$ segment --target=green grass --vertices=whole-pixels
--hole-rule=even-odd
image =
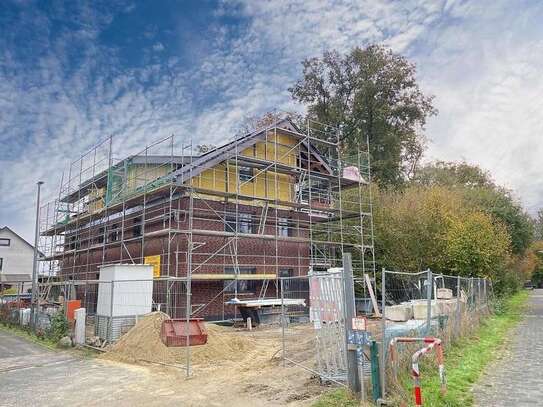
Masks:
[[[445,363],[447,382],[447,393],[443,396],[440,392],[440,387],[437,369],[433,363],[421,363],[421,370],[423,397],[424,406],[464,407],[473,405],[472,386],[477,382],[486,366],[499,355],[498,350],[503,347],[510,331],[521,318],[521,313],[527,301],[528,293],[524,291],[512,296],[496,305],[496,313],[485,319],[473,334],[456,342],[445,349]],[[359,405],[345,389],[337,389],[324,394],[314,403],[312,407],[347,407]],[[407,371],[400,379],[409,398],[408,402],[413,403],[412,396],[412,381]]]
[[[31,342],[55,351],[61,351],[61,349],[57,346],[57,342],[45,336],[37,337],[30,329],[19,327],[21,326],[0,322],[0,330],[20,337]],[[97,351],[83,347],[76,347],[69,349],[62,349],[62,350],[71,352],[83,358],[92,358],[99,354]]]
[[[336,389],[322,395],[312,406],[315,407],[355,407],[360,405],[356,400],[352,398],[348,391],[344,389]]]
[[[53,350],[58,350],[55,342],[51,340],[46,337],[38,337],[32,332],[28,329],[25,329],[17,325],[8,324],[0,323],[0,330],[23,338],[29,341],[40,345]]]
[[[473,405],[472,387],[481,376],[486,366],[500,354],[498,350],[502,348],[511,330],[521,318],[521,313],[526,303],[528,292],[520,292],[505,300],[497,305],[495,314],[485,319],[473,334],[456,342],[451,346],[445,349],[445,364],[447,383],[447,393],[441,396],[439,380],[435,366],[431,367],[430,363],[421,365],[421,385],[423,393],[423,402],[425,406],[445,406],[449,407],[460,406],[464,407]],[[407,391],[412,395],[412,384],[411,379],[403,380]]]

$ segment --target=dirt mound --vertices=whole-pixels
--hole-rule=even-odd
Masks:
[[[160,338],[160,332],[162,321],[169,318],[166,313],[154,312],[140,319],[137,324],[133,327],[114,344],[109,346],[106,353],[100,356],[107,359],[132,363],[143,362],[161,363],[174,365],[179,364],[185,364],[187,348],[183,347],[165,347]],[[244,337],[238,334],[231,328],[206,323],[208,338],[207,344],[190,347],[192,364],[209,364],[209,362],[232,361],[240,361],[246,352],[254,348],[254,340],[248,337]]]

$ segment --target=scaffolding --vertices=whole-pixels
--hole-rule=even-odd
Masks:
[[[40,215],[40,249],[44,254],[40,267],[41,280],[70,281],[77,287],[74,293],[92,314],[96,295],[86,283],[98,280],[99,266],[110,264],[157,264],[154,280],[153,303],[172,317],[204,317],[212,319],[229,319],[236,309],[226,303],[233,298],[251,299],[280,298],[280,277],[297,277],[341,267],[344,250],[352,253],[354,275],[360,277],[367,273],[375,281],[375,263],[371,195],[371,181],[369,147],[366,139],[356,151],[346,151],[341,140],[341,129],[309,120],[302,125],[295,125],[287,118],[279,118],[273,123],[202,153],[193,139],[171,136],[158,140],[131,154],[131,146],[112,136],[104,140],[72,162],[63,176],[57,199],[43,206]],[[43,299],[48,293],[39,292]]]

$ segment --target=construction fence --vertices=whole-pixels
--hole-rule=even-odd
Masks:
[[[491,280],[456,276],[433,273],[429,270],[417,273],[410,273],[382,270],[380,278],[376,281],[368,277],[354,279],[356,316],[365,318],[365,331],[354,341],[358,346],[359,375],[364,382],[363,388],[369,393],[373,387],[375,400],[387,394],[387,381],[394,388],[395,371],[390,360],[389,347],[392,339],[400,337],[437,337],[445,345],[469,333],[478,326],[481,320],[491,312],[493,294]],[[285,365],[296,365],[314,373],[324,381],[345,385],[347,378],[347,334],[352,332],[351,321],[346,321],[342,273],[332,275],[315,275],[281,280],[282,288],[282,358]],[[416,344],[398,344],[395,349],[399,368],[409,369],[407,361],[420,346]],[[310,303],[303,307],[291,301],[308,298]],[[374,354],[372,367],[372,341],[379,345],[373,348]]]
[[[430,271],[411,273],[383,270],[377,279],[354,277],[356,317],[365,317],[365,331],[358,342],[360,374],[367,390],[378,382],[381,395],[387,395],[387,388],[394,386],[394,373],[389,356],[389,345],[393,338],[434,336],[446,343],[469,333],[490,312],[493,295],[491,281],[484,279],[437,274]],[[341,268],[332,272],[311,274],[307,276],[281,277],[273,284],[277,286],[258,308],[258,322],[253,320],[253,331],[249,332],[239,307],[232,304],[235,293],[223,293],[215,302],[221,306],[230,326],[224,327],[207,324],[211,331],[209,342],[211,351],[223,358],[226,345],[235,341],[236,347],[228,357],[239,358],[239,349],[259,347],[259,340],[268,348],[272,347],[284,366],[299,366],[327,382],[345,386],[347,375],[347,342],[353,326],[345,317],[344,277]],[[203,355],[198,347],[163,348],[158,335],[164,318],[185,319],[197,317],[201,306],[188,300],[187,280],[170,278],[149,280],[111,281],[67,281],[42,283],[38,322],[39,327],[47,329],[51,316],[60,310],[66,313],[73,326],[73,307],[80,307],[86,310],[86,343],[103,350],[107,345],[115,344],[145,315],[152,311],[157,311],[146,329],[155,333],[153,338],[133,337],[128,339],[128,345],[122,349],[117,359],[130,362],[148,362],[176,366],[191,374],[194,366],[204,362],[209,363],[209,354]],[[0,320],[28,326],[30,319],[30,297],[20,294],[0,297]],[[414,345],[396,344],[400,369],[413,352]],[[379,344],[379,359],[373,358],[370,349],[372,340]],[[221,340],[215,344],[213,335],[221,335]]]
[[[430,270],[417,273],[408,273],[385,270],[381,272],[380,308],[381,314],[380,341],[382,345],[380,358],[381,370],[381,394],[387,395],[387,389],[398,389],[396,378],[399,369],[409,370],[413,353],[423,347],[420,343],[412,342],[403,343],[397,338],[415,338],[434,337],[439,339],[445,346],[455,340],[470,333],[479,326],[480,321],[490,313],[493,296],[492,282],[487,279],[456,276],[434,273]],[[395,359],[394,364],[391,358],[393,352]]]

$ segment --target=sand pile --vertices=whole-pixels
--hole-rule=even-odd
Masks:
[[[100,356],[107,359],[133,363],[140,362],[150,362],[170,364],[185,364],[187,347],[165,347],[160,338],[160,333],[162,321],[169,318],[166,313],[154,312],[140,319],[137,324],[124,335],[114,344],[109,346],[106,353]],[[207,344],[190,347],[192,364],[209,364],[209,362],[232,361],[239,361],[250,350],[254,347],[254,339],[237,334],[233,329],[212,324],[206,324],[208,339]]]

